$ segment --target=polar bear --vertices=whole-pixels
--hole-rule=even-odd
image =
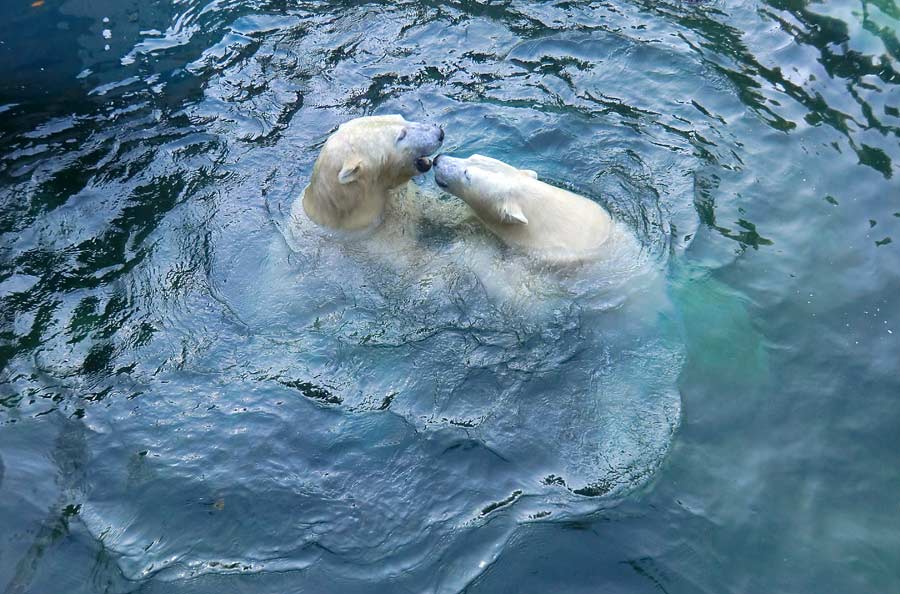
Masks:
[[[439,187],[460,198],[469,205],[480,220],[506,244],[540,256],[545,260],[559,262],[580,261],[597,256],[616,228],[609,213],[598,204],[581,196],[539,181],[534,171],[518,169],[498,160],[476,154],[464,159],[441,154],[434,158],[433,165],[435,180]]]
[[[314,166],[310,181],[303,194],[302,206],[306,216],[318,225],[335,230],[358,231],[376,227],[381,223],[391,192],[403,186],[418,174],[427,172],[431,167],[430,155],[439,150],[444,138],[444,131],[438,126],[407,121],[400,114],[362,117],[343,123],[326,141]]]

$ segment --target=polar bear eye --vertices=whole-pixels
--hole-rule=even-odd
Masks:
[[[406,137],[407,133],[407,128],[404,127],[400,132],[397,137],[396,140],[398,143],[404,139]]]
[[[469,174],[468,169],[465,169],[464,172],[464,176],[466,177],[467,181],[471,181],[471,178]]]

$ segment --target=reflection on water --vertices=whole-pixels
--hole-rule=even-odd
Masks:
[[[0,541],[0,581],[6,592],[69,591],[525,591],[598,589],[644,591],[886,591],[896,582],[898,540],[872,510],[889,509],[897,480],[889,472],[897,407],[895,315],[898,137],[898,12],[891,0],[859,3],[584,2],[420,3],[186,1],[164,4],[70,1],[1,7],[0,156],[0,512],[7,534]],[[492,154],[603,203],[637,241],[573,275],[542,271],[503,248],[427,177],[401,198],[402,217],[376,237],[340,243],[290,215],[324,139],[343,120],[375,112],[443,122],[448,152]],[[863,393],[850,409],[843,396]]]

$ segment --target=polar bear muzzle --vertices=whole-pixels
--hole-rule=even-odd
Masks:
[[[432,159],[425,157],[419,157],[415,162],[416,169],[421,173],[426,173],[431,169],[432,165]]]
[[[435,152],[441,147],[445,135],[442,127],[432,124],[426,124],[404,121],[396,137],[396,147],[400,153],[405,154],[417,174],[428,172],[431,168],[432,162],[429,156]]]

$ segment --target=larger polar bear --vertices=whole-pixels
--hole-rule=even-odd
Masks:
[[[438,125],[409,122],[399,115],[382,115],[357,118],[344,123],[327,139],[314,166],[310,182],[303,193],[302,206],[308,218],[319,225],[331,229],[347,231],[358,231],[375,227],[381,223],[391,192],[403,186],[415,176],[430,170],[431,160],[427,157],[439,149],[445,135]]]
[[[618,230],[608,212],[596,202],[538,180],[536,173],[530,170],[521,170],[495,159],[476,154],[464,159],[439,154],[434,160],[433,164],[436,183],[468,204],[483,223],[506,244],[553,261],[577,261],[597,257]]]

